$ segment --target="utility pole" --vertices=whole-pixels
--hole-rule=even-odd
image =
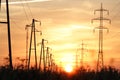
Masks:
[[[108,32],[108,28],[104,27],[103,25],[103,21],[109,21],[111,24],[111,20],[106,18],[105,19],[103,13],[106,12],[107,12],[108,16],[109,15],[109,11],[103,8],[102,3],[101,4],[101,8],[94,11],[94,14],[96,14],[96,12],[100,12],[100,16],[101,17],[92,19],[92,24],[94,20],[96,20],[100,21],[100,25],[94,29],[94,32],[97,28],[99,31],[99,47],[98,54],[97,67],[97,71],[98,71],[102,68],[104,67],[103,52],[103,31],[105,28]]]
[[[41,22],[37,20],[33,19],[32,20],[32,25],[28,25],[31,27],[31,33],[30,42],[29,53],[28,66],[28,70],[30,68],[30,64],[31,56],[31,52],[34,51],[35,57],[35,69],[37,69],[37,58],[36,45],[36,32],[40,32],[42,31],[38,31],[35,27],[35,22],[40,22],[41,25]],[[32,49],[32,42],[33,40],[34,47]]]
[[[42,69],[41,67],[42,65],[41,66],[42,63],[42,59],[43,61],[43,70],[46,71],[46,66],[45,53],[45,46],[44,42],[47,41],[48,44],[48,41],[44,39],[42,39],[41,47],[40,58],[39,64],[39,68]]]
[[[13,69],[12,60],[12,52],[11,39],[10,27],[10,23],[9,12],[9,7],[8,0],[6,0],[6,10],[7,22],[0,22],[0,23],[7,24],[8,36],[8,43],[9,55],[9,66],[12,70]],[[0,10],[1,8],[1,0],[0,1]]]

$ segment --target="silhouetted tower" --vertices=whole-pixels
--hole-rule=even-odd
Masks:
[[[104,19],[105,20],[110,22],[111,24],[111,20],[103,17],[104,16],[103,13],[106,12],[107,12],[108,16],[109,15],[109,11],[105,9],[104,10],[101,2],[101,8],[94,11],[94,15],[98,10],[100,12],[100,16],[101,17],[92,19],[92,24],[94,20],[96,20],[100,21],[100,23],[99,27],[97,27],[93,30],[98,29],[99,31],[99,45],[98,56],[97,67],[97,71],[104,67],[103,53],[103,31],[105,28],[108,32],[108,28],[104,27],[103,24]]]
[[[29,38],[28,33],[28,29],[27,24],[25,28],[26,32],[26,65],[27,67],[28,57],[28,36]]]
[[[28,64],[28,42],[29,36],[28,32],[28,30],[29,32],[28,27],[31,27],[31,25],[26,25],[25,29],[26,31],[26,68]]]
[[[35,67],[37,70],[37,58],[36,45],[36,32],[40,32],[42,31],[38,31],[35,27],[35,22],[40,22],[41,25],[41,22],[37,20],[33,19],[32,20],[32,25],[28,25],[31,26],[31,30],[30,43],[29,52],[28,65],[28,70],[30,66],[31,54],[31,52],[34,51],[35,57]],[[33,47],[32,45],[33,42]]]
[[[53,60],[52,56],[54,55],[50,54],[50,70],[52,71],[53,64]]]
[[[40,71],[42,69],[42,65],[43,66],[43,70],[46,71],[46,66],[45,53],[45,43],[43,42],[47,41],[48,42],[47,40],[43,39],[42,38],[41,47],[40,58],[39,65]],[[43,63],[43,65],[41,64]],[[43,62],[42,62],[42,61],[43,61]]]
[[[81,67],[83,67],[84,61],[84,51],[87,49],[84,48],[85,44],[83,42],[82,40],[81,47],[79,50],[81,50],[81,57],[80,55],[81,59],[80,57],[81,61],[80,59]]]
[[[55,62],[53,58],[53,54],[51,57],[51,64],[50,68],[52,69],[50,69],[52,72],[55,71]]]
[[[9,9],[8,0],[6,0],[6,11],[7,21],[5,22],[0,22],[0,23],[7,24],[8,36],[8,43],[9,55],[9,66],[12,70],[13,69],[12,60],[12,52],[11,39],[10,26],[10,22],[9,13]],[[1,8],[1,0],[0,1],[0,10]]]
[[[79,50],[78,48],[75,56],[76,56],[76,70],[78,68],[79,60],[79,55],[78,54]]]
[[[46,52],[46,66],[47,70],[50,70],[50,49],[52,48],[47,47]]]

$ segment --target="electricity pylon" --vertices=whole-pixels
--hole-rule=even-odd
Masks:
[[[94,20],[96,20],[100,21],[100,24],[98,28],[97,26],[94,30],[94,32],[97,28],[99,31],[99,45],[98,56],[97,67],[97,71],[98,71],[102,68],[104,67],[103,52],[103,31],[105,28],[108,32],[108,28],[104,27],[103,25],[103,21],[105,21],[105,20],[110,22],[111,24],[111,20],[106,18],[105,19],[103,13],[106,12],[107,12],[108,16],[109,15],[109,11],[103,8],[102,3],[101,4],[101,8],[94,11],[94,13],[95,15],[98,10],[100,12],[100,16],[101,17],[92,19],[92,24]]]
[[[52,72],[53,68],[53,56],[54,55],[50,54],[50,69]]]
[[[29,25],[26,25],[25,29],[26,31],[26,66],[27,68],[28,58],[28,40],[29,36],[28,35],[28,29]]]
[[[79,60],[78,62],[79,58],[79,54],[78,56],[79,49],[78,48],[75,56],[76,56],[76,69],[78,68],[78,64]]]
[[[42,39],[41,46],[40,56],[39,67],[40,71],[41,70],[43,65],[43,70],[46,71],[46,66],[45,53],[45,43],[43,42],[47,41],[48,44],[48,41],[44,39]],[[43,64],[42,66],[42,62],[43,60]]]
[[[8,43],[9,55],[9,66],[12,70],[13,69],[12,60],[12,52],[11,39],[10,26],[10,22],[9,13],[9,9],[8,0],[6,0],[6,11],[7,21],[5,22],[0,22],[0,23],[7,24],[8,36]],[[1,0],[0,1],[0,10],[1,8]]]
[[[41,22],[37,20],[33,19],[32,20],[32,25],[28,25],[31,27],[31,32],[30,43],[29,52],[28,65],[28,70],[30,66],[31,54],[32,50],[34,50],[35,58],[35,69],[37,69],[37,58],[36,45],[36,32],[40,32],[42,31],[38,31],[35,27],[35,22],[40,22],[41,25]],[[33,40],[34,47],[32,49],[32,42]]]
[[[50,49],[53,50],[49,47],[47,47],[46,52],[46,66],[47,70],[50,70]]]
[[[82,40],[81,47],[79,50],[81,50],[81,57],[80,64],[81,62],[81,67],[85,67],[83,66],[84,62],[84,52],[86,49],[84,47],[85,45]]]
[[[28,32],[28,30],[29,32],[28,27],[31,27],[31,25],[26,25],[25,29],[26,31],[26,67],[27,69],[28,61],[28,42],[29,36]]]

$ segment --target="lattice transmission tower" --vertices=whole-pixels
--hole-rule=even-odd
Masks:
[[[97,67],[97,71],[98,71],[102,68],[104,67],[103,52],[103,30],[107,29],[105,30],[109,31],[107,27],[104,27],[103,22],[105,21],[109,21],[110,24],[111,22],[111,20],[106,18],[104,18],[104,12],[108,12],[107,13],[109,16],[109,11],[103,8],[102,2],[101,4],[101,8],[100,9],[96,9],[94,12],[95,15],[97,13],[95,12],[100,12],[100,17],[92,19],[92,24],[94,20],[96,20],[100,21],[100,22],[99,26],[94,28],[94,32],[97,28],[99,32],[99,47],[98,54]]]
[[[81,50],[81,58],[80,59],[81,67],[84,67],[84,51],[88,50],[84,47],[85,45],[82,40],[81,47],[79,50]]]
[[[28,70],[30,68],[30,64],[31,56],[32,51],[34,51],[35,57],[35,69],[37,69],[37,54],[36,50],[37,52],[36,47],[36,32],[40,32],[41,34],[41,31],[38,31],[35,27],[35,22],[39,22],[41,26],[41,22],[37,20],[33,19],[32,20],[32,24],[28,26],[32,27],[31,28],[31,32],[30,41],[29,53],[28,64]],[[32,47],[32,45],[33,45],[33,46]]]
[[[28,25],[27,24],[25,28],[26,32],[26,68],[28,64],[28,41],[29,37],[28,32],[28,27],[31,27]]]
[[[49,72],[50,68],[50,50],[53,50],[49,47],[47,47],[46,52],[46,70],[48,70]]]
[[[12,58],[12,50],[11,41],[11,37],[10,26],[10,22],[9,11],[9,7],[8,0],[6,0],[6,13],[7,21],[6,22],[0,21],[0,23],[5,24],[7,24],[8,38],[8,44],[9,58],[9,66],[12,70],[13,69]],[[0,1],[0,11],[1,9],[1,0]]]
[[[78,53],[79,49],[78,48],[75,56],[76,58],[76,69],[78,69],[78,65],[79,61],[77,60],[79,60],[79,56]]]
[[[81,67],[80,65],[81,68],[84,67],[84,61],[85,51],[87,51],[86,47],[85,49],[86,44],[83,43],[83,40],[81,44],[80,43],[81,47],[77,49],[76,55],[76,68],[78,68],[78,63],[80,62],[80,63]],[[80,53],[80,59],[79,58],[79,55],[77,53]],[[79,60],[80,60],[79,62],[78,60]]]
[[[45,40],[48,44],[48,41],[44,39],[42,39],[41,45],[40,58],[39,64],[39,68],[40,70],[44,69],[42,70],[46,71],[46,61],[45,57],[46,59],[45,48]],[[42,66],[43,66],[44,67],[42,67]]]

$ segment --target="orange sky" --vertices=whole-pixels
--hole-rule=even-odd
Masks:
[[[93,12],[95,9],[99,9],[100,8],[100,4],[102,1],[104,8],[110,10],[110,14],[109,16],[105,14],[104,16],[111,19],[112,20],[112,24],[111,25],[106,22],[104,25],[109,28],[109,34],[107,34],[105,30],[104,33],[104,56],[105,64],[109,64],[111,59],[115,59],[113,65],[119,67],[118,61],[120,60],[119,53],[120,52],[119,47],[120,47],[119,38],[120,33],[119,32],[119,24],[120,26],[119,19],[119,10],[120,12],[119,7],[120,1],[116,0],[117,1],[109,0],[47,0],[27,0],[29,1],[25,2],[22,0],[16,2],[12,1],[10,5],[10,12],[11,26],[12,46],[13,58],[18,57],[25,57],[26,53],[26,36],[25,25],[27,24],[31,24],[32,20],[33,17],[38,20],[42,21],[42,26],[40,27],[37,23],[37,28],[38,30],[42,30],[43,35],[41,36],[40,37],[38,33],[37,36],[37,42],[39,43],[41,40],[41,38],[45,38],[50,42],[46,45],[52,48],[52,52],[54,56],[54,58],[57,64],[64,63],[61,65],[65,66],[67,64],[74,65],[75,60],[75,56],[77,48],[81,47],[80,45],[82,41],[83,40],[85,44],[87,44],[86,48],[89,50],[85,53],[85,63],[91,65],[91,63],[94,63],[92,66],[96,66],[94,62],[97,60],[98,40],[98,32],[94,33],[93,32],[94,27],[100,26],[99,25],[98,21],[93,24],[91,24],[91,19],[99,16],[99,14],[94,15]],[[0,56],[1,56],[0,60],[1,60],[8,55],[7,42],[7,29],[6,25],[0,24],[0,38]],[[5,20],[5,6],[6,5],[2,4],[0,18],[0,20]],[[39,50],[40,46],[37,46],[38,51],[37,52],[38,56],[39,54]],[[19,2],[23,1],[23,4]]]

